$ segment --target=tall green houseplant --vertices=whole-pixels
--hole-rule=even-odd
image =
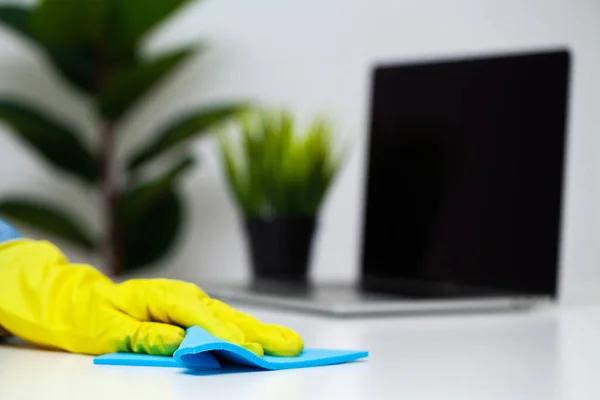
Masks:
[[[156,261],[166,254],[176,239],[182,219],[182,201],[177,188],[178,183],[194,164],[194,155],[189,152],[151,181],[137,181],[138,171],[156,158],[174,150],[186,142],[209,130],[240,111],[244,106],[240,103],[221,104],[187,111],[174,120],[166,122],[144,142],[143,146],[130,154],[124,168],[119,169],[115,157],[115,148],[123,132],[119,131],[121,121],[134,111],[134,106],[163,80],[195,55],[196,47],[179,48],[148,58],[142,54],[141,47],[148,34],[191,0],[43,0],[31,6],[12,4],[0,6],[0,24],[33,45],[43,54],[51,69],[69,88],[87,97],[97,121],[98,149],[89,149],[80,138],[80,128],[63,116],[52,115],[44,110],[43,105],[31,100],[0,96],[0,123],[27,145],[44,161],[57,171],[77,177],[84,190],[94,190],[101,199],[105,231],[94,236],[71,211],[45,201],[15,196],[0,197],[0,216],[21,224],[33,226],[89,250],[102,250],[106,267],[115,275]]]

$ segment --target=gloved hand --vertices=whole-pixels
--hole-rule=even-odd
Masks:
[[[89,354],[101,354],[119,351],[166,355],[171,355],[183,340],[186,328],[197,325],[219,338],[242,346],[260,356],[264,355],[295,356],[303,350],[302,338],[290,329],[279,325],[263,324],[251,316],[240,312],[217,300],[211,298],[195,285],[181,281],[162,279],[132,280],[116,284],[91,266],[71,264],[57,247],[48,242],[23,239],[0,243],[0,331],[4,330],[29,342],[45,347]]]

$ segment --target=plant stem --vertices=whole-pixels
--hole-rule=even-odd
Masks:
[[[101,189],[103,213],[104,220],[103,255],[104,264],[108,271],[116,277],[121,273],[120,248],[120,235],[118,223],[116,216],[117,182],[115,174],[116,170],[115,165],[115,126],[113,121],[104,121],[102,125],[100,153],[101,163]]]

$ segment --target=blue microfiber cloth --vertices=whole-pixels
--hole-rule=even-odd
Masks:
[[[198,370],[211,370],[220,369],[223,364],[231,364],[271,370],[320,366],[343,363],[367,357],[369,352],[363,351],[317,349],[306,349],[299,355],[295,357],[281,357],[269,356],[259,357],[242,347],[222,340],[210,334],[199,327],[192,327],[187,330],[186,336],[178,349],[172,357],[127,353],[115,353],[99,356],[93,359],[95,364],[113,365],[150,366],[188,368]]]

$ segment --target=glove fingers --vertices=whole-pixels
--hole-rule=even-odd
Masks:
[[[199,326],[215,336],[224,340],[241,346],[260,356],[264,354],[262,347],[257,343],[247,340],[243,332],[234,324],[215,315],[205,302],[208,297],[202,290],[195,285],[186,282],[162,279],[155,279],[151,280],[130,280],[115,286],[115,292],[110,301],[121,311],[140,321],[150,321],[161,322],[187,328],[193,326]]]
[[[144,353],[148,354],[169,356],[173,354],[177,349],[185,336],[185,331],[180,327],[163,323],[153,322],[138,322],[133,319],[123,326],[126,331],[119,335],[122,341],[118,351],[125,352]]]
[[[264,355],[263,347],[258,343],[247,337],[241,329],[234,323],[226,319],[220,318],[199,298],[188,299],[180,304],[173,307],[169,310],[169,315],[171,320],[178,325],[187,327],[198,326],[202,328],[211,334],[221,339],[241,346],[261,357]]]
[[[286,327],[273,324],[265,324],[250,315],[243,313],[216,299],[207,299],[205,301],[216,316],[224,320],[232,322],[239,327],[246,337],[247,341],[255,342],[259,344],[263,347],[265,354],[277,356],[297,356],[303,349],[303,340],[297,333]]]
[[[188,301],[192,301],[201,296],[206,296],[201,290],[194,285],[186,282],[163,279],[132,279],[111,287],[113,292],[109,298],[111,304],[121,311],[140,321],[152,321],[168,323],[173,323],[171,316],[171,312],[175,307],[179,307],[184,303]],[[187,325],[178,323],[177,324],[187,328]]]

